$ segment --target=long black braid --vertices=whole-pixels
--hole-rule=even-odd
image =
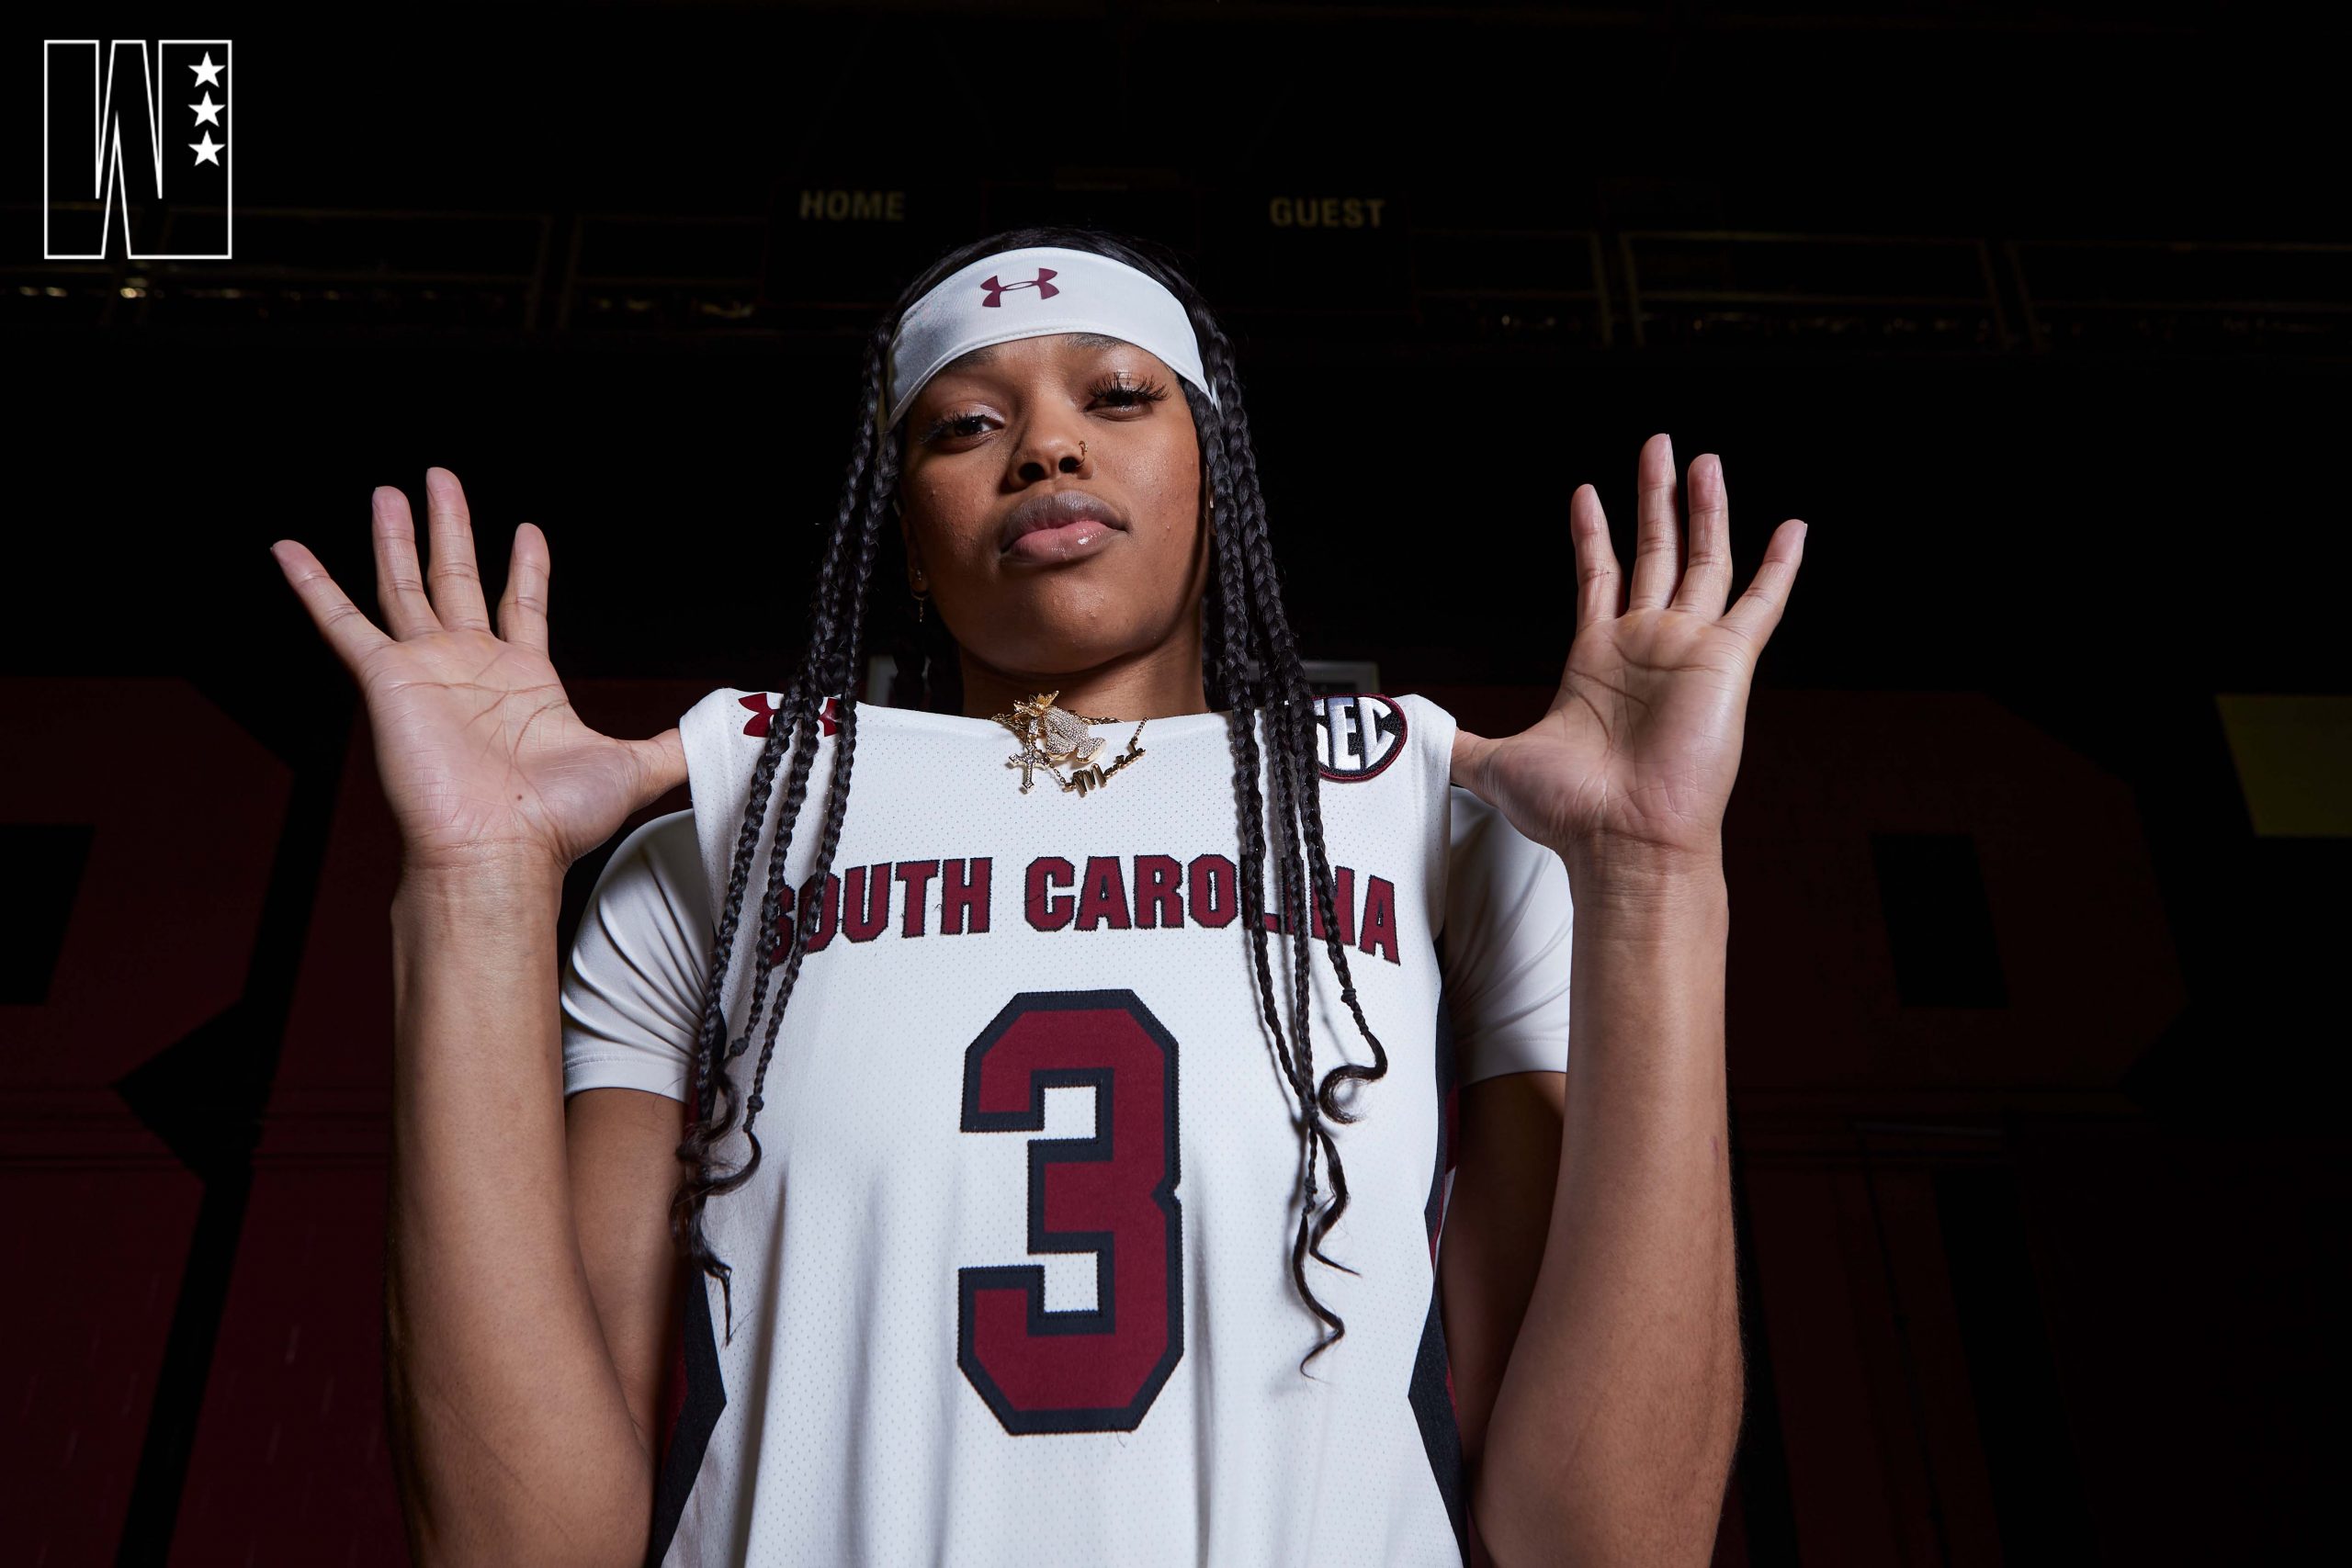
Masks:
[[[1388,1055],[1364,1018],[1334,911],[1335,891],[1325,847],[1309,688],[1285,611],[1234,354],[1227,334],[1171,257],[1148,242],[1090,229],[1039,225],[1001,232],[950,251],[912,282],[868,335],[852,457],[811,594],[808,649],[774,715],[753,774],[708,972],[696,1054],[696,1116],[677,1153],[692,1168],[673,1201],[673,1228],[682,1253],[722,1286],[731,1342],[731,1267],[712,1254],[702,1224],[706,1201],[747,1183],[763,1160],[755,1122],[770,1059],[815,920],[808,917],[838,848],[854,763],[867,599],[877,557],[897,550],[897,530],[885,525],[896,502],[902,434],[878,429],[889,346],[899,315],[944,276],[995,251],[1050,245],[1105,254],[1163,282],[1188,310],[1217,403],[1181,376],[1177,379],[1196,423],[1214,510],[1215,584],[1203,604],[1204,688],[1212,709],[1227,711],[1239,838],[1241,919],[1250,939],[1261,1011],[1283,1076],[1298,1100],[1306,1194],[1291,1254],[1291,1272],[1306,1306],[1333,1330],[1301,1359],[1301,1368],[1345,1335],[1345,1322],[1317,1298],[1306,1280],[1306,1258],[1355,1273],[1319,1249],[1350,1201],[1340,1152],[1327,1122],[1351,1123],[1363,1114],[1335,1098],[1340,1083],[1384,1077]],[[727,1043],[722,989],[779,767],[786,782],[755,930],[774,933],[782,913],[787,853],[814,766],[820,705],[835,696],[837,737],[820,844],[788,944],[763,940],[753,958],[751,1010],[742,1035]],[[899,628],[894,705],[960,713],[962,682],[952,639],[936,616],[918,625],[909,613]],[[1342,1061],[1317,1082],[1311,1044],[1310,904],[1353,1020],[1374,1052],[1370,1066]],[[1289,1032],[1277,1006],[1261,888],[1269,856],[1275,865],[1279,925],[1293,940]],[[748,1050],[777,963],[784,968],[747,1097],[730,1063]],[[739,1111],[751,1155],[739,1168],[719,1170],[713,1154],[734,1130]],[[1317,1156],[1328,1157],[1332,1201],[1321,1203]],[[1264,772],[1280,847],[1269,841]],[[1259,716],[1263,713],[1271,758],[1261,758]]]

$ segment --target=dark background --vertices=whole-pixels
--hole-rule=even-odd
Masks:
[[[556,661],[592,723],[647,735],[714,686],[780,687],[799,640],[813,518],[831,515],[850,447],[860,334],[909,276],[951,243],[1043,217],[1109,224],[1176,245],[1236,336],[1292,611],[1310,657],[1377,660],[1384,690],[1425,692],[1488,734],[1539,713],[1573,632],[1566,496],[1596,481],[1630,559],[1634,456],[1651,432],[1724,458],[1741,588],[1779,520],[1810,523],[1804,571],[1759,671],[1730,817],[1730,1066],[1751,1390],[1717,1561],[1828,1565],[2291,1561],[2324,1551],[2340,1437],[2347,737],[2340,427],[2352,342],[2352,219],[2334,157],[2343,36],[2245,5],[1820,0],[1803,17],[1716,6],[481,6],[14,17],[0,153],[0,360],[8,390],[0,831],[20,933],[0,954],[0,1200],[8,1247],[0,1556],[38,1563],[379,1563],[403,1559],[379,1393],[392,843],[355,696],[264,549],[293,536],[372,604],[367,493],[447,465],[467,483],[493,595],[516,520],[549,535]],[[236,259],[183,264],[41,260],[40,39],[229,36]],[[1376,228],[1278,222],[1326,197],[1381,203]]]

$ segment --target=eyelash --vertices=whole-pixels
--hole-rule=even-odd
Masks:
[[[1115,394],[1123,395],[1128,400],[1116,406],[1130,408],[1159,402],[1170,395],[1164,384],[1157,379],[1148,378],[1137,384],[1114,377],[1097,384],[1091,391],[1096,400]],[[968,413],[944,417],[934,423],[921,438],[922,444],[929,445],[944,436],[955,434],[954,427],[983,416]]]

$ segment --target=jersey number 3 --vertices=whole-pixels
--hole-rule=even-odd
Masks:
[[[1131,1431],[1140,1423],[1182,1355],[1183,1291],[1177,1103],[1178,1043],[1131,989],[1018,993],[968,1045],[965,1062],[961,1129],[970,1133],[1042,1132],[1047,1087],[1091,1086],[1096,1122],[1092,1137],[1028,1139],[1027,1243],[1030,1253],[1093,1253],[1096,1262],[1096,1304],[1089,1310],[1046,1312],[1043,1265],[1019,1264],[959,1269],[958,1362],[966,1376],[1010,1434]]]

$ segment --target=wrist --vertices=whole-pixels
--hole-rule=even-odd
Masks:
[[[561,906],[565,872],[546,855],[518,853],[485,854],[462,862],[404,862],[393,898],[393,916],[431,928],[514,930],[518,923],[552,919]]]
[[[1630,897],[1667,897],[1722,887],[1724,873],[1720,836],[1701,843],[1675,844],[1597,833],[1555,847],[1569,873],[1573,888],[1619,892]]]
[[[1602,842],[1580,844],[1564,852],[1580,938],[1617,944],[1686,943],[1695,939],[1727,940],[1729,893],[1720,853],[1661,850],[1655,846]]]
[[[545,845],[517,840],[432,849],[403,846],[401,863],[402,876],[455,886],[552,880],[560,886],[571,864]]]

